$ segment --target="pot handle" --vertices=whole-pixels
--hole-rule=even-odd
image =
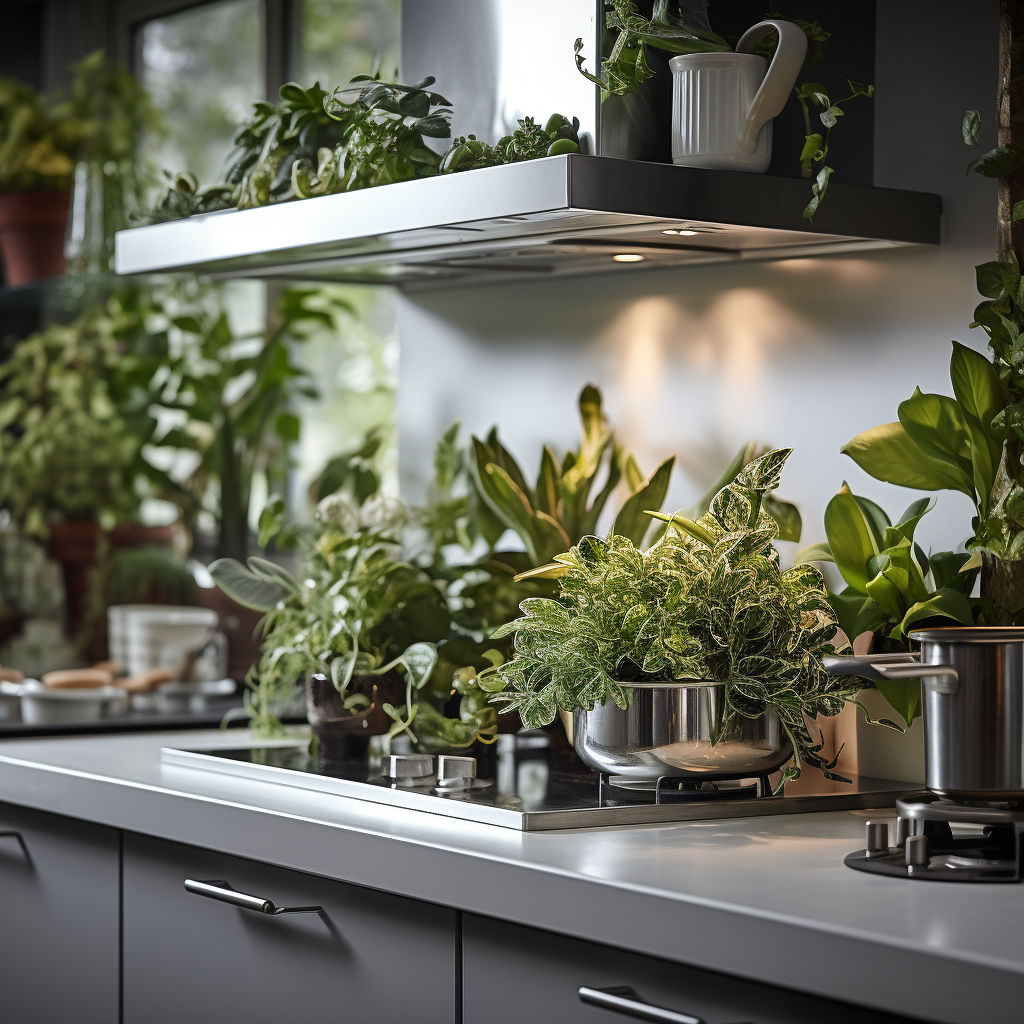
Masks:
[[[857,656],[832,655],[824,657],[823,662],[826,671],[835,676],[858,676],[863,678],[891,680],[920,678],[926,680],[925,685],[940,692],[951,693],[955,691],[958,678],[957,670],[952,665],[938,664],[922,664],[915,653],[903,653]]]
[[[736,53],[751,53],[760,39],[773,29],[778,33],[778,45],[767,72],[749,108],[738,144],[740,151],[747,154],[755,153],[759,132],[768,121],[782,112],[805,59],[808,43],[806,35],[800,27],[789,21],[770,19],[755,24],[743,34],[736,46]]]

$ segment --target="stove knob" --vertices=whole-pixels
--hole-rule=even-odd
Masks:
[[[876,857],[886,854],[889,848],[889,827],[888,822],[868,821],[866,825],[866,854],[868,858]]]
[[[439,755],[437,777],[439,788],[448,789],[469,789],[476,775],[476,759],[471,757],[444,755]]]
[[[926,835],[916,835],[907,837],[905,848],[905,861],[909,873],[913,874],[918,870],[927,868],[930,858],[929,841]]]
[[[898,816],[896,820],[896,830],[895,847],[903,847],[907,839],[913,834],[912,823],[912,819],[902,816]]]
[[[383,758],[382,773],[385,777],[398,780],[424,778],[433,774],[433,759],[432,755],[416,754],[394,754]]]

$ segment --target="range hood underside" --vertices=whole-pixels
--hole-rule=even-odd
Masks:
[[[119,273],[153,273],[185,270],[220,277],[252,277],[388,284],[425,288],[664,267],[809,256],[938,241],[939,198],[925,194],[833,184],[813,226],[799,216],[808,187],[805,181],[572,155],[463,173],[245,211],[230,211],[121,232],[116,243]],[[643,258],[617,262],[615,256]]]

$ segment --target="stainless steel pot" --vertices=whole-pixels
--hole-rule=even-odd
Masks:
[[[910,638],[921,645],[920,653],[826,657],[824,667],[834,675],[852,675],[877,679],[922,679],[927,788],[939,794],[961,800],[995,800],[1024,799],[1024,629],[1013,627],[948,627],[910,632]]]
[[[630,704],[624,711],[611,702],[594,706],[592,710],[576,709],[573,721],[573,744],[578,755],[593,770],[636,781],[648,781],[667,776],[707,779],[725,776],[752,777],[772,771],[791,757],[792,749],[772,708],[755,720],[726,714],[725,684],[696,681],[679,681],[670,683],[620,683],[630,694]]]

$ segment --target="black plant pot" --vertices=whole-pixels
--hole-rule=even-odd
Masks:
[[[386,734],[394,722],[382,709],[385,702],[398,707],[406,702],[406,682],[399,673],[392,671],[379,676],[359,676],[352,679],[343,696],[338,692],[329,676],[314,673],[306,679],[306,694],[307,716],[319,743],[319,755],[322,760],[348,760],[365,758],[371,736]],[[345,707],[344,701],[357,693],[366,697],[370,704],[353,711]]]

